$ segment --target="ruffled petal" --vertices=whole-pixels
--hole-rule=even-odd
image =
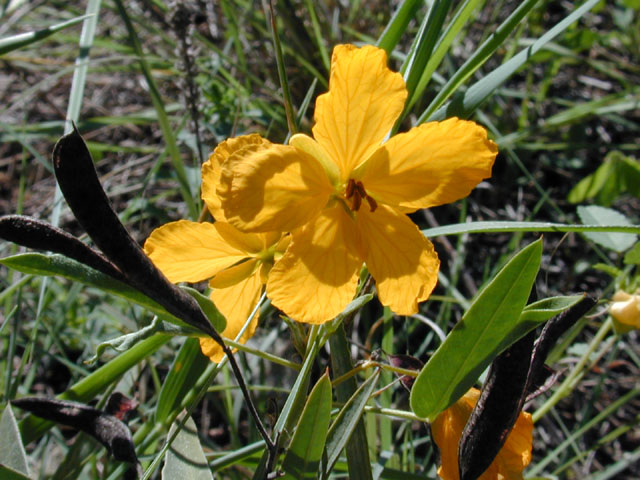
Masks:
[[[359,269],[363,261],[357,255],[355,227],[352,220],[342,207],[339,205],[325,210],[313,221],[292,234],[292,242],[283,256],[270,271],[267,286],[267,296],[271,299],[273,304],[293,319],[301,322],[319,324],[330,320],[340,313],[353,298],[356,291]]]
[[[284,232],[292,230],[306,223],[319,213],[326,203],[333,188],[321,164],[311,155],[292,146],[272,144],[267,146],[263,145],[254,145],[246,147],[232,155],[223,166],[220,185],[217,192],[221,200],[225,215],[229,222],[241,230],[255,232],[278,231]]]
[[[227,319],[227,325],[221,336],[234,340],[260,299],[262,287],[259,272],[228,288],[212,290],[210,297],[218,309]],[[224,355],[222,348],[209,337],[200,337],[200,344],[202,352],[214,362],[220,362]],[[247,329],[238,342],[243,344],[253,336],[258,324],[258,313],[256,313]]]
[[[381,143],[402,111],[407,97],[406,87],[401,75],[387,68],[387,57],[384,50],[371,46],[359,48],[352,45],[337,45],[333,51],[329,87],[329,92],[319,96],[316,102],[315,124],[312,130],[315,138],[321,144],[341,170],[343,181],[348,179],[349,173]]]
[[[219,223],[198,223],[184,220],[166,224],[154,230],[146,241],[144,247],[145,252],[153,262],[171,282],[198,282],[211,278],[220,271],[248,257],[245,249],[239,248],[239,244],[229,244],[221,233],[233,228],[227,224]]]
[[[221,207],[220,201],[217,195],[216,190],[220,182],[221,167],[229,156],[247,146],[252,145],[269,144],[270,142],[257,134],[252,134],[228,139],[220,143],[214,150],[207,161],[203,163],[201,171],[202,175],[201,197],[206,204],[208,209],[214,218],[218,221],[225,221],[224,213]]]
[[[396,207],[413,210],[450,203],[468,195],[480,181],[491,176],[491,169],[498,151],[495,143],[488,139],[486,130],[473,122],[452,118],[445,121],[426,123],[412,129],[408,133],[395,135],[368,158],[353,174],[353,178],[362,182],[367,192],[379,202]]]
[[[334,185],[338,185],[340,181],[340,172],[338,167],[331,158],[321,144],[311,137],[304,134],[295,134],[289,139],[289,144],[313,156],[324,168],[330,181]]]
[[[393,312],[400,315],[410,315],[418,312],[418,303],[427,299],[436,285],[440,262],[432,244],[408,217],[381,204],[373,213],[363,206],[358,212],[356,218],[362,253],[369,270],[376,282],[379,300],[382,304],[390,307]]]

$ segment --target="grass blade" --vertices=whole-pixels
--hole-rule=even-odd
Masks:
[[[90,15],[85,15],[65,21],[37,31],[24,33],[0,39],[0,56],[12,51],[37,42],[50,36],[59,31],[72,26],[88,18]]]
[[[331,416],[332,396],[332,389],[328,374],[326,372],[315,385],[309,396],[282,464],[282,469],[285,473],[283,480],[313,479],[317,477],[323,453]]]
[[[405,31],[409,23],[415,16],[417,12],[423,4],[423,0],[405,0],[402,4],[396,11],[392,18],[385,28],[378,41],[377,46],[383,49],[390,55]]]
[[[432,114],[433,110],[444,101],[444,95],[439,94],[420,117],[417,123],[421,123],[427,120],[440,120],[452,116],[467,118],[501,85],[547,43],[565,30],[597,4],[599,0],[589,0],[575,10],[552,28],[531,45],[520,52],[498,68],[494,70],[473,85],[466,92],[461,93],[448,104],[440,108]],[[447,96],[454,90],[444,89],[440,92],[448,92]]]
[[[640,226],[600,225],[579,225],[563,224],[547,222],[522,222],[500,221],[479,221],[465,223],[455,224],[427,229],[422,231],[425,236],[430,237],[434,237],[442,235],[458,235],[468,233],[495,233],[518,232],[556,232],[560,233],[573,232],[615,232],[631,234],[640,234]]]

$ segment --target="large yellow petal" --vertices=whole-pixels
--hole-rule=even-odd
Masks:
[[[407,133],[394,136],[375,152],[353,174],[353,178],[362,182],[368,194],[380,202],[396,207],[413,210],[449,203],[464,197],[482,180],[491,176],[491,169],[498,151],[495,143],[488,139],[486,130],[473,122],[452,118],[445,121],[426,123],[412,129]]]
[[[229,157],[223,166],[220,185],[217,192],[221,200],[226,217],[231,224],[244,231],[256,232],[277,231],[285,232],[290,231],[306,223],[319,213],[326,203],[333,189],[323,167],[313,156],[292,146],[272,144],[247,146]]]
[[[439,267],[439,260],[431,242],[423,235],[415,224],[405,215],[383,205],[379,205],[373,213],[367,208],[361,208],[356,215],[362,253],[369,270],[376,282],[379,300],[382,304],[390,307],[393,312],[400,315],[410,315],[418,312],[418,303],[427,299],[436,285]]]
[[[269,144],[269,141],[256,134],[242,136],[228,139],[220,143],[214,150],[207,161],[203,163],[201,171],[202,175],[201,197],[205,202],[212,216],[218,221],[225,221],[224,213],[221,207],[220,201],[217,195],[216,190],[220,182],[221,168],[225,161],[234,153],[249,145]]]
[[[432,436],[440,451],[440,466],[437,473],[444,480],[459,480],[458,457],[458,444],[467,421],[477,400],[477,395],[471,407],[463,398],[438,415],[436,419],[430,425]]]
[[[490,480],[497,476],[490,477],[486,474],[490,474],[492,470],[497,471],[500,476],[506,480],[521,480],[523,476],[522,472],[532,459],[532,440],[533,424],[531,414],[521,411],[512,430],[507,437],[504,445],[496,458],[487,471],[481,477],[482,480]]]
[[[267,284],[267,294],[273,304],[292,318],[301,322],[319,324],[330,320],[340,313],[353,298],[356,291],[359,271],[362,261],[357,255],[355,226],[352,220],[342,207],[339,205],[325,210],[315,220],[292,234],[292,242],[283,256],[270,271]]]
[[[220,233],[233,228],[227,224],[219,223],[198,223],[184,220],[166,224],[154,230],[146,241],[144,247],[145,252],[168,279],[173,282],[198,282],[211,278],[220,271],[242,260],[247,257],[246,249],[238,248],[239,243],[229,244]]]
[[[212,290],[210,297],[218,309],[227,318],[227,325],[221,336],[234,340],[260,299],[262,287],[259,272],[228,288]],[[214,362],[220,362],[224,355],[221,347],[209,337],[200,337],[201,351]],[[253,336],[258,324],[258,314],[256,313],[247,329],[238,342],[243,343]]]
[[[338,45],[333,50],[329,87],[329,92],[318,97],[315,112],[315,124],[312,130],[315,138],[321,144],[341,170],[343,181],[347,180],[350,172],[362,161],[366,159],[369,153],[381,143],[402,111],[407,97],[407,91],[401,75],[390,70],[387,66],[387,57],[385,51],[372,46],[357,48],[352,45]]]

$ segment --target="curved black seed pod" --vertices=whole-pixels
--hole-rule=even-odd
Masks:
[[[528,392],[531,386],[541,383],[540,378],[545,376],[544,363],[550,351],[563,333],[567,330],[595,306],[598,301],[594,298],[584,294],[584,297],[576,304],[567,310],[554,317],[546,323],[534,347],[531,363],[527,388]]]
[[[464,430],[459,445],[459,468],[461,480],[473,480],[479,477],[490,465],[504,444],[520,413],[530,390],[545,373],[545,361],[549,352],[563,333],[595,306],[596,302],[594,298],[585,295],[577,304],[548,321],[534,345],[535,332],[533,331],[511,346],[494,360],[480,397]]]
[[[458,453],[460,480],[475,480],[489,467],[504,444],[520,413],[524,400],[535,335],[534,330],[512,345],[494,360],[481,394],[461,436]]]
[[[59,400],[50,398],[32,397],[27,397],[13,400],[12,404],[41,418],[65,425],[84,432],[90,435],[103,444],[116,460],[137,464],[137,458],[133,441],[129,428],[117,418],[102,411],[80,403]]]
[[[50,224],[29,217],[18,215],[8,215],[0,218],[0,238],[30,248],[58,253],[75,260],[118,280],[125,281],[124,276],[117,267],[101,254],[70,234]]]
[[[74,127],[74,131],[62,137],[54,148],[53,157],[54,171],[62,192],[75,216],[101,251],[116,265],[125,276],[127,283],[156,301],[174,315],[211,336],[217,342],[223,346],[222,339],[213,328],[195,300],[170,282],[153,264],[123,226],[113,209],[98,179],[90,153],[83,139]]]

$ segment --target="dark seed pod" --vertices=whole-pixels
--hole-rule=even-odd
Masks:
[[[26,397],[19,399],[13,400],[12,404],[37,416],[87,433],[103,444],[116,460],[137,464],[137,458],[130,430],[125,424],[115,417],[102,411],[77,402],[62,401],[57,399],[34,397]]]
[[[211,336],[217,342],[223,346],[222,338],[217,334],[193,297],[176,287],[156,268],[137,243],[129,234],[115,213],[98,179],[90,153],[83,139],[74,127],[74,131],[62,137],[55,146],[53,154],[54,171],[62,192],[74,215],[101,251],[120,269],[129,284],[156,301],[174,315]]]
[[[460,480],[475,480],[490,466],[505,442],[522,409],[536,331],[532,331],[498,356],[493,362],[482,392],[464,429],[459,445],[458,455],[460,476]]]
[[[548,373],[544,363],[549,352],[563,333],[591,309],[596,304],[596,300],[585,295],[577,304],[548,321],[534,345],[535,332],[533,331],[514,344],[496,358],[493,363],[479,399],[463,432],[459,446],[459,468],[461,480],[472,480],[478,478],[490,465],[504,444],[520,413],[528,394],[542,382]]]
[[[546,323],[535,345],[533,352],[528,383],[528,390],[537,385],[544,383],[544,378],[546,374],[544,367],[544,363],[549,353],[560,337],[565,332],[596,305],[597,299],[586,295],[576,304],[567,310],[554,317]]]
[[[118,268],[100,253],[94,250],[84,243],[66,232],[45,222],[19,215],[10,215],[0,218],[0,238],[30,248],[58,253],[75,260],[118,280],[125,281],[124,277]]]

